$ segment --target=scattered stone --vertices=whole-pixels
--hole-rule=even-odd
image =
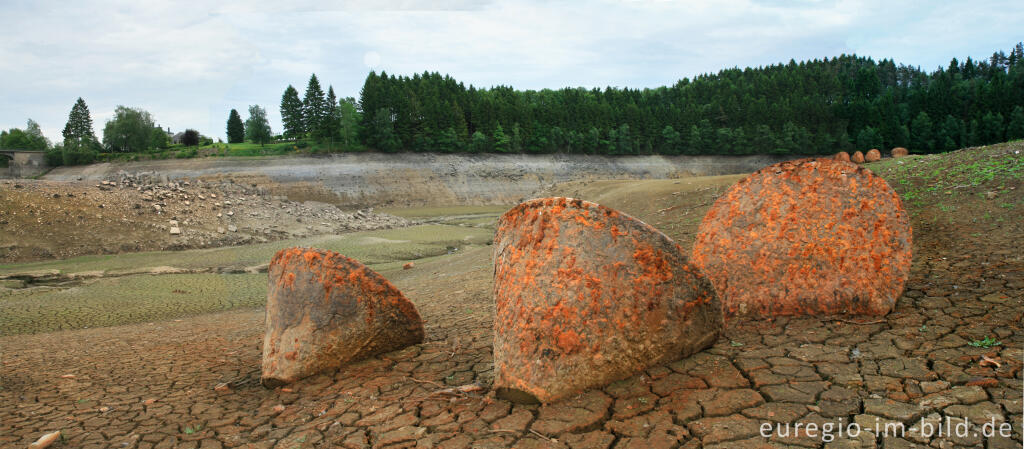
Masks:
[[[891,150],[891,156],[894,158],[900,158],[905,157],[909,155],[909,152],[906,148],[902,147],[896,147]]]
[[[48,447],[54,443],[60,436],[61,433],[60,430],[45,434],[36,441],[30,445],[29,444],[29,449],[42,449]]]
[[[851,157],[851,162],[855,163],[860,164],[865,162],[865,158],[862,152],[860,151],[855,151]]]
[[[528,201],[508,211],[499,220],[493,249],[496,311],[494,343],[495,388],[501,397],[516,401],[549,403],[578,393],[586,388],[610,384],[654,365],[686,357],[712,344],[721,332],[721,310],[712,288],[687,261],[677,244],[655,229],[627,215],[590,202],[565,198],[547,198]]]
[[[732,186],[709,210],[699,229],[691,259],[712,282],[722,303],[726,318],[745,315],[762,316],[822,314],[861,314],[884,315],[892,309],[907,279],[911,261],[911,227],[899,197],[884,181],[867,170],[848,163],[824,159],[804,159],[776,164],[759,170]]]
[[[267,327],[263,350],[262,379],[264,385],[271,387],[291,382],[311,375],[336,369],[347,363],[422,342],[424,335],[423,324],[413,304],[385,278],[356,261],[334,252],[308,248],[290,248],[278,252],[270,262],[267,305]]]
[[[881,160],[881,152],[877,149],[870,149],[864,156],[864,162],[875,162]]]

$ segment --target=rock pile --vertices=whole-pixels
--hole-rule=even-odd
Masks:
[[[721,301],[727,319],[738,316],[769,317],[779,315],[827,314],[860,314],[883,315],[889,312],[902,292],[911,264],[911,227],[899,197],[884,181],[867,170],[848,163],[825,159],[806,159],[781,163],[763,168],[737,183],[712,206],[700,227],[691,259],[711,281]]]
[[[347,363],[422,342],[424,335],[423,323],[415,307],[402,293],[382,276],[356,261],[331,251],[302,248],[291,248],[280,251],[273,257],[268,270],[269,284],[266,308],[266,331],[263,348],[262,381],[267,386],[281,385],[315,374],[336,369]]]
[[[687,356],[712,345],[719,335],[722,321],[720,305],[710,285],[686,259],[677,245],[659,231],[623,213],[585,201],[563,198],[529,200],[507,212],[499,220],[493,252],[496,310],[494,344],[495,386],[502,397],[521,402],[551,402],[577,393],[584,389],[621,379],[654,365]]]
[[[409,226],[410,222],[403,218],[374,212],[371,208],[347,212],[331,204],[313,201],[297,202],[276,194],[276,186],[236,181],[231,178],[170,180],[155,174],[132,174],[123,172],[118,176],[96,182],[26,180],[18,184],[21,188],[5,188],[8,183],[0,182],[0,262],[10,262],[124,252],[204,248],[264,242],[280,239]],[[168,225],[171,220],[177,221],[178,225]]]

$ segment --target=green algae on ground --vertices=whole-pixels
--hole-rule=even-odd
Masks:
[[[263,306],[266,298],[266,274],[181,274],[177,275],[141,275],[102,279],[72,288],[38,288],[9,291],[0,296],[0,336],[108,326],[166,320],[239,308]]]
[[[294,246],[316,247],[339,252],[369,265],[412,260],[447,254],[453,249],[464,246],[486,244],[491,240],[493,232],[489,229],[436,224],[430,224],[403,228],[359,232],[334,236],[322,236],[232,247],[178,251],[143,252],[112,255],[85,256],[62,260],[0,265],[0,274],[55,269],[65,273],[92,271],[114,271],[166,266],[187,269],[219,268],[226,267],[243,268],[267,263],[274,254],[281,249]]]

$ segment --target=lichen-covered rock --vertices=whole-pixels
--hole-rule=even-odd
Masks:
[[[864,156],[864,162],[875,162],[881,160],[881,152],[877,149],[870,149]]]
[[[500,396],[522,402],[550,402],[638,373],[652,365],[685,357],[714,343],[722,328],[721,307],[711,287],[673,241],[647,224],[619,212],[587,201],[563,198],[547,198],[528,201],[515,207],[500,218],[494,244],[494,292],[496,308],[494,345],[495,387]]]
[[[902,292],[910,268],[912,230],[899,197],[883,180],[862,167],[828,159],[805,159],[772,165],[757,171],[733,186],[711,208],[700,226],[691,259],[713,283],[727,317],[828,314],[862,314],[883,315],[889,312]]]
[[[271,261],[268,271],[269,282],[266,309],[267,326],[263,349],[262,378],[264,385],[273,386],[291,382],[318,373],[334,370],[347,363],[422,342],[424,334],[421,318],[413,305],[401,292],[382,276],[354,260],[334,252],[309,248],[289,248],[278,252]]]
[[[836,153],[833,157],[833,159],[839,161],[850,162],[850,154],[844,151],[840,151],[842,152]]]
[[[906,148],[902,147],[896,147],[891,150],[891,156],[894,158],[898,158],[905,157],[909,155],[909,151]]]
[[[864,154],[860,151],[856,151],[851,156],[850,161],[854,163],[860,164],[865,162]]]

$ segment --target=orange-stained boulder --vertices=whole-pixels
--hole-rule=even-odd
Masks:
[[[577,199],[549,198],[528,201],[515,207],[500,218],[493,248],[496,310],[494,343],[495,387],[499,396],[516,401],[549,403],[640,372],[652,365],[682,358],[708,347],[716,340],[722,328],[721,307],[711,287],[673,241],[645,223],[611,209]]]
[[[851,156],[850,161],[858,164],[866,162],[863,154],[861,151],[857,151]]]
[[[768,317],[778,315],[846,314],[884,315],[889,312],[902,292],[910,268],[912,231],[899,197],[884,181],[866,169],[849,163],[823,159],[805,159],[772,165],[757,171],[733,186],[710,208],[699,229],[691,259],[713,283],[727,319],[738,316]]]
[[[839,161],[850,162],[850,157],[849,153],[843,151],[834,155],[833,159]]]
[[[875,162],[881,160],[881,152],[877,149],[870,149],[864,156],[864,162]]]
[[[308,248],[290,248],[278,252],[270,262],[268,297],[266,307],[267,328],[263,346],[262,381],[268,386],[282,385],[314,374],[337,369],[347,363],[422,342],[424,335],[423,324],[413,304],[385,278],[356,261],[331,251]]]
[[[902,147],[896,147],[891,150],[891,156],[894,158],[898,158],[905,157],[909,155],[909,151],[906,148]]]

